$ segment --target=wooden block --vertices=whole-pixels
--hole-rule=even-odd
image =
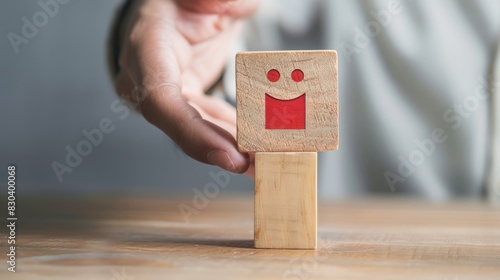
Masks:
[[[239,150],[243,152],[293,152],[334,150],[338,149],[338,96],[337,55],[336,51],[292,51],[288,52],[258,52],[238,53],[236,59],[237,107],[237,140]]]
[[[255,248],[304,249],[315,249],[317,240],[317,152],[257,152],[255,158],[255,171],[254,230],[254,242]]]

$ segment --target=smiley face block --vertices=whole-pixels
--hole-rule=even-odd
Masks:
[[[338,149],[338,90],[337,57],[336,51],[290,51],[288,52],[256,52],[238,53],[236,59],[237,107],[237,139],[239,151],[246,152],[312,152]]]

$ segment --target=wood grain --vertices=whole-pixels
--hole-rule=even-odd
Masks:
[[[317,238],[317,198],[316,194],[317,160],[317,152],[286,153],[280,152],[258,152],[255,156],[255,209],[254,240],[256,248],[305,249],[315,249]]]
[[[0,279],[18,280],[89,280],[217,279],[226,280],[242,279],[289,279],[300,280],[329,279],[395,279],[416,280],[426,279],[441,280],[497,280],[500,273],[500,208],[477,201],[458,201],[441,204],[404,199],[393,196],[383,199],[348,200],[331,203],[318,202],[318,250],[267,250],[253,248],[253,194],[246,197],[226,196],[222,193],[186,223],[179,211],[180,203],[192,205],[192,197],[176,199],[158,196],[149,198],[109,196],[105,197],[30,197],[25,194],[19,196],[18,223],[18,272],[12,274],[6,270],[6,262],[0,272]],[[2,230],[0,248],[5,262],[7,250],[5,239],[6,230]],[[117,277],[124,272],[128,277]]]
[[[288,52],[256,52],[238,53],[236,59],[237,109],[237,139],[239,151],[247,152],[292,152],[336,150],[338,146],[338,94],[337,55],[336,51],[292,51]],[[266,110],[265,98],[266,94],[275,99],[284,101],[294,99],[305,94],[305,129],[286,129],[286,123],[295,121],[303,117],[295,114],[303,114],[303,110],[296,110],[295,106],[288,111],[286,106],[274,107],[278,112],[272,112],[272,118]],[[271,118],[283,125],[283,129],[277,129],[278,125],[268,125]],[[294,70],[300,70],[304,75],[298,74]],[[266,130],[266,123],[271,129]],[[269,73],[272,69],[276,71]]]

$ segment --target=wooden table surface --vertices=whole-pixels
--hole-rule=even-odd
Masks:
[[[208,206],[192,216],[188,224],[178,210],[181,202],[193,207],[191,199],[181,200],[154,198],[82,198],[76,199],[18,198],[17,259],[17,273],[8,272],[5,263],[0,273],[0,279],[75,279],[137,280],[148,279],[404,279],[458,279],[500,279],[500,208],[479,202],[457,202],[450,204],[437,204],[397,199],[376,199],[327,203],[320,203],[318,214],[318,247],[317,251],[253,249],[253,200],[252,196],[235,198],[221,196],[210,200]],[[1,253],[5,260],[7,250],[6,243],[2,241]],[[5,240],[5,229],[1,240]]]

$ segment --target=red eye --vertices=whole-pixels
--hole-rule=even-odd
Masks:
[[[278,70],[274,69],[270,70],[269,70],[267,74],[267,77],[269,81],[274,82],[278,81],[280,77],[280,74]]]
[[[296,82],[298,82],[302,81],[304,77],[304,73],[299,69],[295,69],[291,74],[291,78]]]

